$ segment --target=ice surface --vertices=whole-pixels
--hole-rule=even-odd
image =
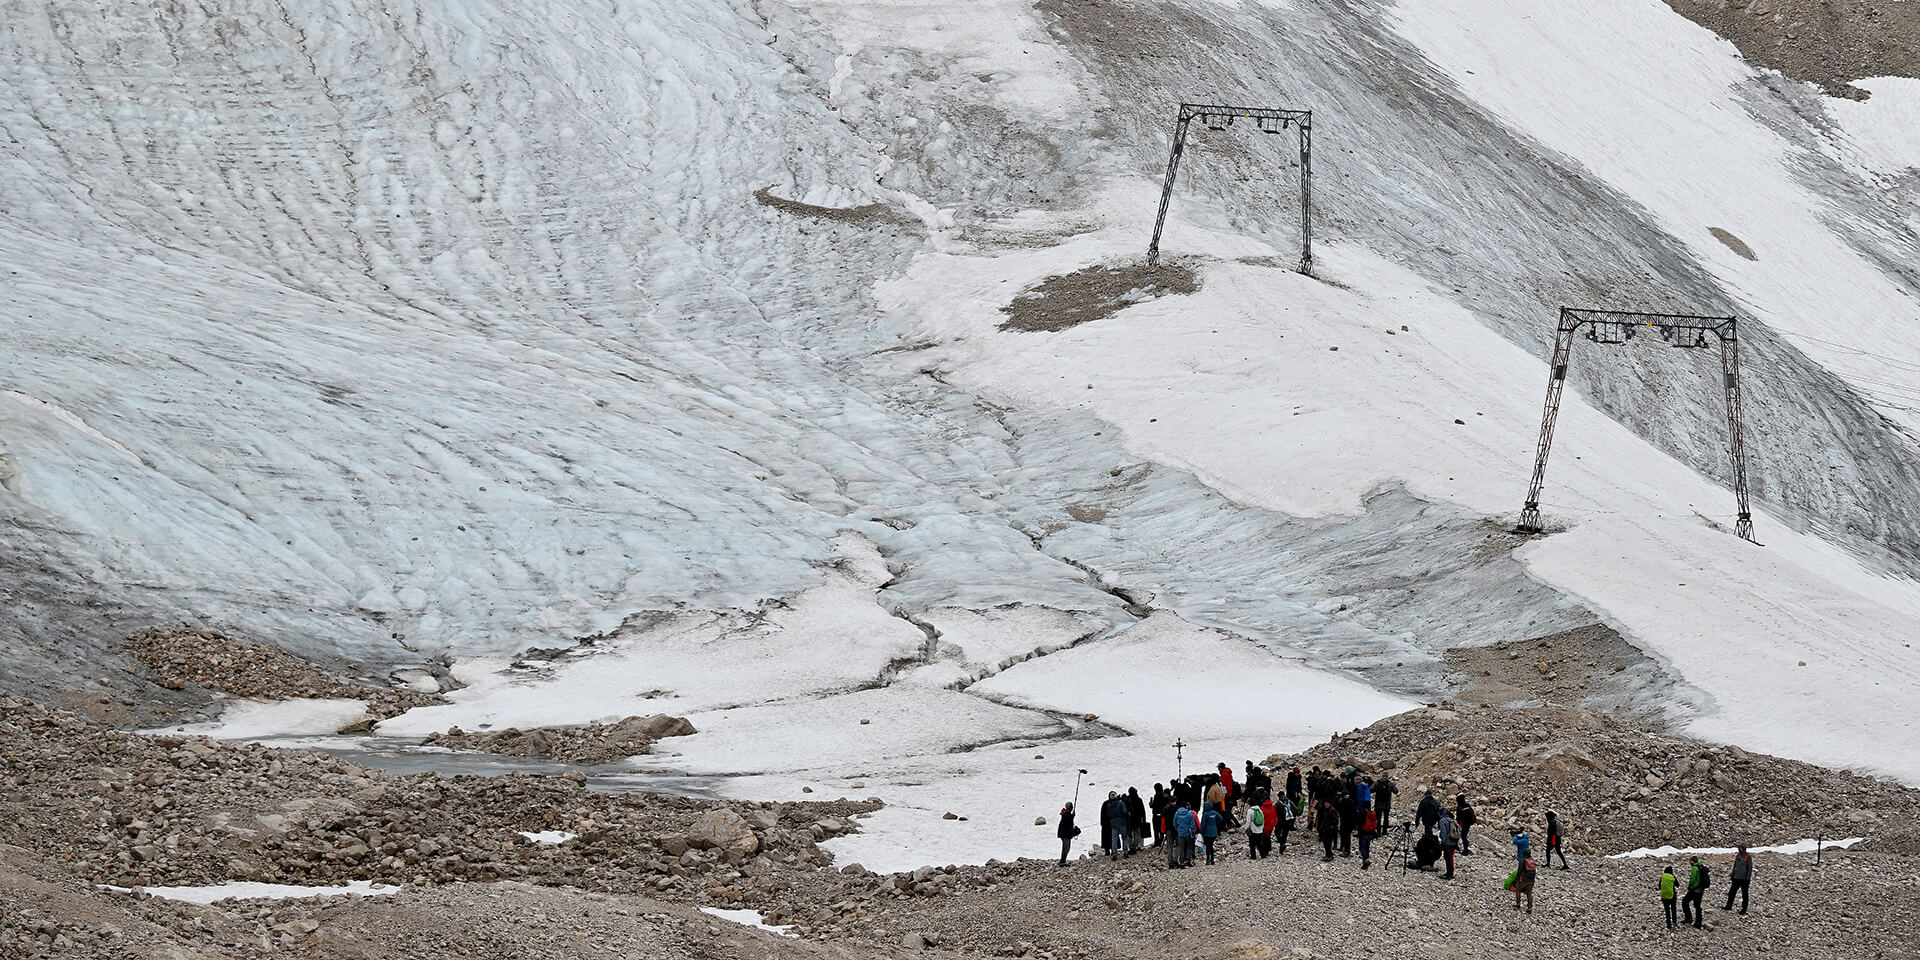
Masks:
[[[540,844],[555,845],[564,843],[574,838],[576,834],[569,832],[557,830],[547,830],[545,831],[518,831],[520,835],[532,842]]]

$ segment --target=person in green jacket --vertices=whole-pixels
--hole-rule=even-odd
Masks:
[[[1703,896],[1709,884],[1708,872],[1697,856],[1691,858],[1690,872],[1685,895],[1682,901],[1683,919],[1697,928],[1701,927],[1704,919]]]
[[[1660,896],[1663,903],[1666,925],[1668,929],[1675,929],[1677,913],[1676,906],[1676,897],[1677,879],[1671,866],[1667,866],[1659,881]]]

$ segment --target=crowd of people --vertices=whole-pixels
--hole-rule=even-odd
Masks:
[[[1391,832],[1391,814],[1399,788],[1389,776],[1365,776],[1350,765],[1339,770],[1292,767],[1278,786],[1264,769],[1248,760],[1240,776],[1222,762],[1211,773],[1193,774],[1153,786],[1151,798],[1142,798],[1136,788],[1111,792],[1098,809],[1101,855],[1116,860],[1141,853],[1150,846],[1164,849],[1168,870],[1215,864],[1223,838],[1244,834],[1247,859],[1258,860],[1285,853],[1295,829],[1308,833],[1308,852],[1318,851],[1323,862],[1352,857],[1357,846],[1361,870],[1371,868],[1376,840],[1387,834],[1391,852],[1404,858],[1403,868],[1435,873],[1442,881],[1455,878],[1456,857],[1473,855],[1472,832],[1479,819],[1466,794],[1456,794],[1451,807],[1425,788],[1410,819]],[[1532,914],[1537,869],[1551,868],[1557,855],[1561,871],[1571,869],[1565,853],[1566,822],[1554,811],[1547,811],[1538,861],[1532,836],[1521,829],[1509,829],[1515,864],[1502,885],[1514,895],[1514,908]],[[1704,913],[1701,902],[1712,881],[1708,868],[1694,856],[1683,888],[1671,866],[1658,879],[1667,928],[1676,928],[1676,897],[1685,911],[1678,922],[1701,927]],[[1731,911],[1737,893],[1742,915],[1746,914],[1752,859],[1742,844],[1733,862],[1725,909]],[[1074,802],[1062,808],[1056,833],[1061,842],[1059,866],[1066,867],[1074,840],[1079,836]]]

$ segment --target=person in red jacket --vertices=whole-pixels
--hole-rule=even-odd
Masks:
[[[1227,826],[1233,826],[1232,809],[1238,797],[1238,791],[1231,768],[1223,762],[1217,765],[1217,772],[1225,792],[1226,801],[1221,811]]]
[[[1262,859],[1269,857],[1272,851],[1272,839],[1279,821],[1278,806],[1270,796],[1266,796],[1260,804],[1263,817],[1263,826],[1260,855]]]

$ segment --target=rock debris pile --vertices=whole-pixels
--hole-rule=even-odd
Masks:
[[[461,750],[475,750],[510,756],[555,760],[571,764],[598,765],[650,752],[655,742],[664,738],[692,735],[698,731],[684,718],[657,714],[643,717],[629,717],[612,724],[595,724],[548,727],[524,731],[514,728],[498,731],[468,732],[455,727],[444,733],[428,735],[423,744]]]

